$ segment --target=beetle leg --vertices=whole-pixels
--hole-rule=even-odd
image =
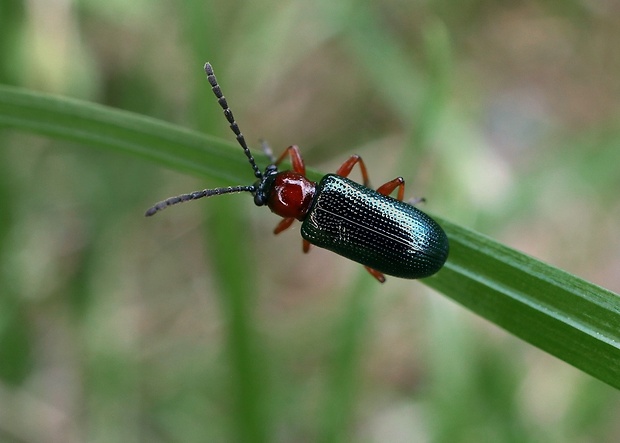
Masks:
[[[273,164],[278,165],[284,160],[284,158],[288,155],[292,164],[293,170],[301,175],[305,176],[305,167],[304,162],[299,149],[297,145],[290,145],[282,154]]]
[[[364,266],[369,273],[376,279],[381,283],[384,283],[385,281],[386,280],[384,275],[380,272],[374,269],[367,266]]]
[[[405,183],[404,179],[402,177],[398,177],[384,184],[377,189],[377,192],[383,195],[389,196],[398,186],[398,190],[397,199],[402,201],[404,197]]]
[[[304,239],[303,240],[303,252],[305,253],[309,252],[311,243],[308,240]]]
[[[359,164],[361,171],[364,186],[370,187],[370,183],[369,178],[365,164],[361,157],[356,154],[351,156],[348,160],[343,163],[336,172],[336,175],[343,177],[347,177],[351,172],[353,167],[357,164]]]
[[[270,146],[266,141],[261,139],[260,141],[262,150],[269,159],[270,163],[275,164],[276,162],[275,155],[274,157],[273,152]]]
[[[427,200],[423,197],[415,197],[408,200],[407,203],[413,206],[417,205],[416,204],[425,202]]]
[[[280,221],[274,230],[274,234],[276,234],[276,235],[289,228],[295,220],[294,216],[289,218],[285,218]]]

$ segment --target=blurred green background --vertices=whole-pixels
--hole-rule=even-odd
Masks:
[[[147,220],[142,212],[153,203],[171,195],[228,184],[186,176],[134,158],[7,130],[0,130],[0,442],[160,442],[249,441],[294,442],[339,441],[374,442],[618,442],[620,397],[614,389],[513,337],[416,282],[394,279],[380,286],[360,266],[316,248],[304,256],[297,228],[273,238],[271,231],[279,219],[241,195],[183,205]],[[0,0],[0,83],[77,98],[151,116],[234,141],[201,69],[210,60],[244,134],[254,148],[265,137],[276,150],[298,143],[310,168],[332,172],[352,153],[363,155],[375,186],[401,174],[407,181],[407,197],[426,196],[423,209],[477,230],[536,257],[619,293],[620,289],[620,4],[612,1],[352,1],[98,1]]]

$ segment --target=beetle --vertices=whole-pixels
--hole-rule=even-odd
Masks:
[[[335,174],[327,174],[317,184],[306,177],[304,162],[299,149],[296,145],[289,146],[277,160],[264,142],[263,147],[271,162],[261,173],[215,77],[211,64],[207,62],[204,67],[209,83],[238,142],[247,157],[257,180],[251,185],[241,185],[202,190],[169,198],[154,205],[146,211],[145,216],[151,216],[169,206],[188,201],[223,194],[245,192],[252,193],[256,206],[267,206],[273,212],[283,218],[275,228],[274,234],[278,234],[291,226],[296,219],[302,222],[303,251],[308,252],[311,244],[331,251],[364,265],[371,275],[381,283],[385,281],[384,274],[411,279],[427,277],[440,270],[448,257],[449,243],[444,230],[430,217],[412,205],[404,202],[405,180],[400,176],[374,190],[369,187],[369,179],[365,163],[359,155],[353,155],[339,167]],[[355,182],[347,178],[355,166],[359,166],[364,184]],[[277,166],[288,157],[292,165],[292,170],[279,171]],[[389,196],[398,188],[396,199]]]

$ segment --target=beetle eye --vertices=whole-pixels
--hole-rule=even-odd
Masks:
[[[259,191],[258,190],[254,196],[254,201],[255,205],[260,206],[266,205],[265,204],[265,196],[263,192]]]

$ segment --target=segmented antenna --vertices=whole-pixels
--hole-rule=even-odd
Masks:
[[[226,118],[230,124],[230,128],[234,133],[238,142],[243,149],[254,171],[254,175],[259,179],[263,177],[262,173],[256,164],[254,159],[242,133],[241,132],[237,123],[234,118],[233,114],[227,103],[226,99],[223,94],[215,76],[211,65],[208,61],[203,68],[208,76],[208,80],[212,87],[212,90],[218,100],[218,102],[222,108]]]
[[[231,186],[229,187],[224,187],[212,189],[207,189],[177,196],[171,197],[154,205],[146,211],[145,216],[151,216],[169,206],[188,201],[216,195],[229,194],[227,193],[250,192],[255,192],[255,186]]]
[[[254,171],[254,175],[259,179],[263,179],[263,175],[257,165],[232,113],[223,94],[215,76],[211,65],[208,61],[204,67],[208,80],[217,99],[224,112],[224,114],[230,125],[231,129],[234,133],[238,142],[243,149]],[[171,197],[154,205],[146,211],[145,216],[151,216],[164,209],[169,206],[188,201],[216,195],[243,192],[249,192],[253,194],[257,193],[257,189],[254,185],[246,186],[235,186],[223,187],[212,189],[207,189],[177,196]]]

